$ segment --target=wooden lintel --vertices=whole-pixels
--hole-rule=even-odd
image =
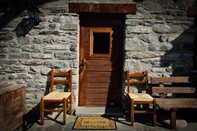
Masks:
[[[129,14],[136,14],[136,4],[103,4],[97,3],[99,4],[95,3],[69,3],[69,12],[76,13],[112,13]]]
[[[0,2],[0,13],[3,12],[7,12],[8,10],[8,3],[6,3]]]
[[[194,16],[197,16],[197,7],[188,7],[187,17],[188,16],[192,16],[190,17]]]

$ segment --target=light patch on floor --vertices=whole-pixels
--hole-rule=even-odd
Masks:
[[[122,108],[118,107],[78,107],[76,110],[76,115],[79,116],[98,116],[107,115],[111,116],[109,115],[116,116],[123,116],[124,114],[124,112]]]

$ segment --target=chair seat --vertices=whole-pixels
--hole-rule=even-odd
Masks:
[[[134,101],[153,101],[153,97],[148,94],[140,93],[130,93],[128,94],[131,99],[134,99]]]
[[[42,99],[47,100],[62,100],[64,98],[68,98],[71,94],[71,92],[52,92],[47,95],[43,97],[45,98]]]

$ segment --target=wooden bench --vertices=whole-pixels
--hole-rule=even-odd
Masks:
[[[170,122],[171,130],[176,130],[176,112],[178,109],[193,108],[197,108],[197,89],[196,91],[197,83],[197,77],[191,76],[185,76],[177,77],[179,76],[175,77],[155,77],[151,78],[152,92],[153,94],[157,94],[158,96],[158,98],[156,98],[156,103],[159,108],[164,109],[170,109],[171,113],[171,118]],[[173,94],[170,96],[168,96],[169,93]]]

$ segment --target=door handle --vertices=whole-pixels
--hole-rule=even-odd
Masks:
[[[87,60],[83,59],[82,60],[80,65],[80,69],[84,70],[84,66],[88,63],[84,62]]]

